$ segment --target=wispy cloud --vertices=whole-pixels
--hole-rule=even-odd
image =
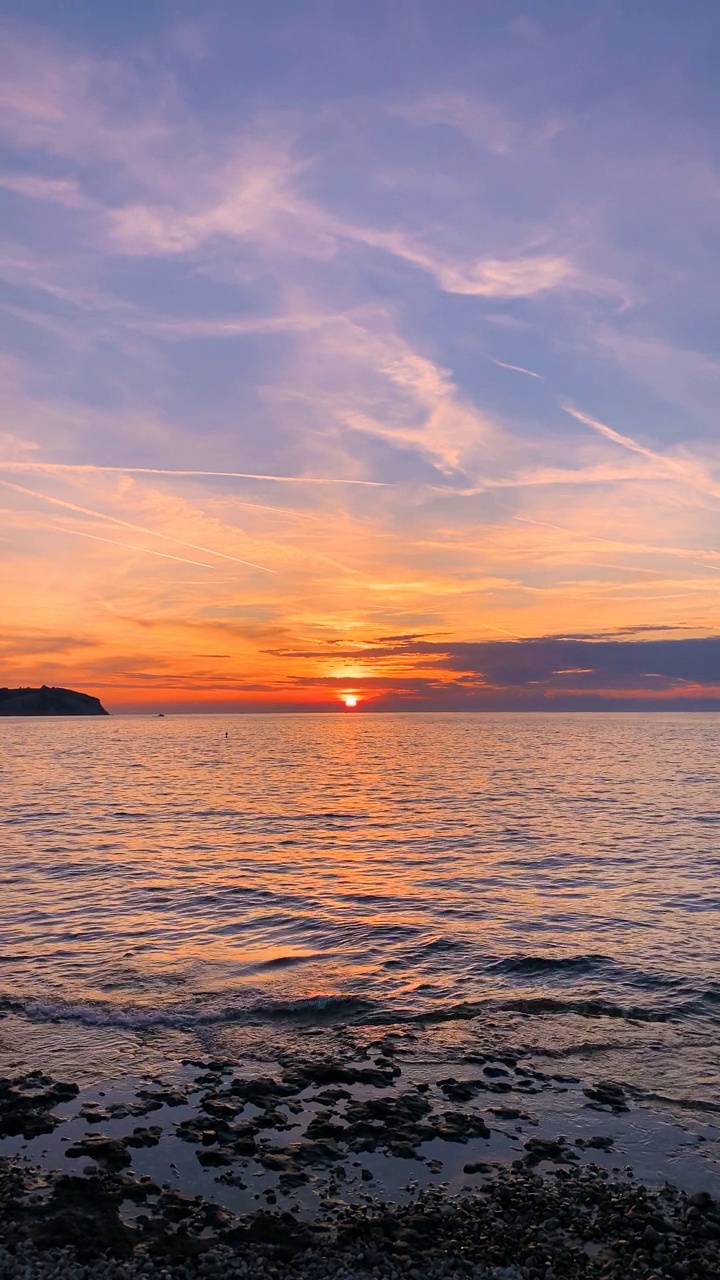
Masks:
[[[77,182],[71,179],[49,178],[34,174],[0,172],[0,188],[33,199],[49,201],[73,209],[86,209],[96,207],[81,191]]]
[[[565,411],[577,420],[590,427],[610,441],[659,465],[667,476],[675,480],[679,480],[713,499],[720,499],[720,482],[715,481],[701,461],[688,456],[669,455],[642,444],[633,438],[568,405],[564,405]]]
[[[205,547],[186,541],[174,534],[169,534],[148,528],[126,520],[16,484],[12,482],[0,479],[1,485],[16,492],[85,516],[90,516],[103,522],[134,530],[147,536],[159,538],[166,541],[178,543],[189,548],[252,568],[271,573],[275,570],[215,549]]]
[[[101,542],[105,544],[135,551],[161,558],[194,565],[201,568],[212,569],[213,565],[158,551],[140,545],[123,542],[69,527],[55,524],[40,526],[69,535],[82,537]]]

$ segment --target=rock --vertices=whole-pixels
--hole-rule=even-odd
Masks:
[[[568,1148],[563,1140],[556,1140],[537,1137],[532,1137],[525,1142],[525,1148],[528,1153],[526,1159],[531,1163],[535,1164],[545,1160],[556,1162],[566,1162],[577,1160],[577,1156]]]
[[[69,1158],[77,1158],[81,1156],[87,1156],[113,1170],[119,1170],[131,1164],[131,1158],[126,1148],[126,1141],[120,1138],[114,1138],[101,1134],[90,1134],[67,1148],[65,1154]]]
[[[165,1217],[172,1219],[180,1220],[190,1217],[197,1211],[198,1205],[194,1198],[176,1190],[172,1190],[164,1195],[162,1202],[162,1211]]]
[[[138,1089],[138,1096],[143,1099],[146,1103],[150,1103],[154,1109],[164,1106],[173,1107],[184,1105],[187,1103],[187,1096],[181,1089],[164,1089],[156,1090]]]
[[[712,1196],[706,1191],[702,1190],[692,1194],[688,1198],[688,1205],[698,1209],[707,1209],[713,1204]]]
[[[358,1067],[328,1059],[319,1062],[302,1063],[284,1076],[284,1081],[294,1092],[298,1092],[312,1085],[359,1084],[370,1085],[381,1088],[390,1086],[401,1073],[400,1068],[392,1063],[386,1068],[378,1068]]]
[[[338,1160],[342,1158],[343,1152],[337,1143],[331,1140],[320,1140],[316,1141],[305,1141],[294,1146],[289,1149],[298,1163],[303,1164],[324,1164]]]
[[[196,1152],[196,1156],[198,1160],[203,1166],[212,1167],[220,1167],[232,1164],[232,1158],[231,1154],[224,1150],[218,1149],[208,1149],[204,1148]]]
[[[158,1126],[150,1126],[148,1127],[136,1127],[131,1134],[125,1140],[125,1145],[134,1148],[153,1147],[158,1144],[163,1130]]]
[[[334,1179],[328,1182],[320,1215],[309,1221],[263,1207],[251,1213],[233,1213],[199,1196],[193,1198],[134,1179],[128,1172],[96,1172],[87,1179],[40,1175],[25,1163],[0,1159],[0,1276],[9,1280],[195,1280],[419,1280],[592,1280],[662,1280],[699,1280],[720,1275],[720,1248],[713,1233],[717,1202],[702,1196],[702,1210],[674,1188],[650,1189],[593,1167],[561,1169],[542,1177],[526,1168],[491,1170],[471,1192],[451,1196],[444,1187],[419,1191],[412,1203],[391,1205],[367,1194],[355,1208],[340,1201]],[[118,1212],[124,1201],[143,1201],[143,1210],[124,1225]],[[228,1170],[217,1180],[242,1188],[238,1175]],[[272,1205],[279,1194],[268,1187],[257,1196]],[[111,1258],[120,1255],[128,1259],[118,1266]]]
[[[415,1149],[410,1143],[404,1142],[389,1142],[389,1148],[393,1156],[405,1159],[420,1159]]]
[[[260,1162],[263,1167],[269,1170],[281,1172],[292,1172],[292,1159],[287,1153],[273,1150],[264,1152],[260,1157]]]
[[[616,1112],[627,1111],[629,1108],[625,1098],[625,1090],[621,1085],[610,1081],[601,1081],[592,1087],[586,1087],[583,1091],[585,1095],[601,1106],[607,1106]]]
[[[127,1257],[132,1253],[135,1233],[121,1222],[119,1211],[119,1197],[96,1172],[94,1177],[61,1176],[55,1183],[49,1201],[37,1218],[35,1228],[37,1241],[45,1248],[73,1246],[81,1260],[105,1254]]]
[[[79,1091],[74,1083],[55,1082],[49,1077],[37,1072],[31,1072],[24,1076],[11,1079],[0,1078],[0,1138],[7,1136],[22,1136],[27,1139],[51,1132],[61,1121],[52,1113],[51,1108],[76,1096]]]
[[[612,1150],[614,1143],[614,1137],[606,1135],[596,1135],[586,1139],[581,1138],[575,1139],[575,1145],[582,1149],[595,1149],[607,1151]]]

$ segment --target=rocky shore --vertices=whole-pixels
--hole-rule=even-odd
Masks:
[[[542,1132],[532,1109],[544,1090],[567,1095],[571,1078],[545,1074],[511,1053],[478,1053],[453,1076],[406,1080],[402,1036],[385,1035],[360,1055],[290,1057],[271,1074],[249,1074],[229,1060],[186,1060],[177,1079],[138,1078],[132,1091],[91,1090],[35,1071],[0,1080],[0,1280],[80,1280],[149,1277],[153,1280],[241,1279],[444,1280],[457,1276],[488,1280],[707,1280],[720,1274],[720,1204],[708,1191],[645,1187],[631,1177],[614,1144],[634,1100],[624,1085],[608,1080],[576,1085],[590,1125],[576,1138]]]
[[[652,1191],[593,1166],[541,1175],[526,1169],[494,1173],[472,1196],[448,1197],[441,1188],[426,1191],[404,1206],[390,1205],[369,1198],[363,1206],[329,1205],[315,1221],[303,1221],[291,1213],[262,1210],[242,1218],[170,1189],[162,1191],[121,1172],[51,1178],[6,1162],[0,1168],[0,1274],[4,1277],[89,1279],[152,1276],[162,1280],[249,1278],[402,1278],[494,1277],[498,1280],[661,1280],[668,1278],[707,1280],[720,1274],[720,1205],[705,1193],[688,1196],[668,1186]],[[127,1203],[148,1207],[152,1198],[152,1209],[137,1216],[133,1226],[123,1221],[121,1207]]]

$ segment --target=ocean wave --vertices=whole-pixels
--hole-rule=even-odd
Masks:
[[[658,1102],[673,1109],[697,1111],[715,1114],[720,1113],[720,1103],[709,1099],[668,1096],[659,1092],[638,1090],[638,1094],[645,1100]]]
[[[489,971],[507,974],[532,976],[556,973],[589,973],[613,964],[612,958],[602,954],[592,953],[557,957],[538,955],[517,955],[505,957],[491,963],[488,967]]]
[[[72,1022],[97,1027],[114,1027],[140,1031],[153,1027],[191,1030],[209,1026],[289,1020],[334,1023],[372,1013],[376,1006],[372,1001],[352,996],[317,995],[293,1000],[261,1000],[219,1005],[215,1008],[206,1005],[183,1007],[129,1006],[96,1001],[74,1002],[59,1000],[26,1000],[9,997],[0,1000],[0,1014],[17,1014],[35,1022]]]
[[[291,1022],[352,1023],[356,1025],[431,1024],[471,1021],[509,1012],[530,1017],[575,1016],[587,1019],[612,1019],[646,1023],[663,1023],[707,1013],[703,995],[670,1006],[615,1002],[601,997],[575,997],[543,995],[491,996],[482,999],[413,1007],[349,994],[339,993],[292,999],[200,997],[186,1004],[136,1005],[97,1001],[0,997],[0,1017],[11,1012],[35,1022],[68,1022],[141,1030],[153,1027],[186,1029],[237,1024],[258,1024],[285,1021]]]
[[[520,996],[508,998],[494,998],[479,1002],[468,1002],[433,1011],[422,1019],[428,1022],[437,1022],[475,1019],[489,1012],[513,1012],[533,1016],[548,1014],[575,1015],[587,1018],[611,1018],[647,1022],[665,1022],[673,1019],[677,1011],[636,1005],[624,1005],[599,998],[576,999],[546,996]]]

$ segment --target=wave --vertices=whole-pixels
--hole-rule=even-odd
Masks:
[[[672,1019],[677,1011],[636,1005],[623,1005],[600,998],[578,999],[566,999],[547,996],[496,998],[479,1002],[469,1002],[433,1011],[422,1019],[428,1022],[438,1022],[474,1019],[489,1011],[522,1013],[531,1017],[546,1014],[575,1015],[587,1018],[611,1018],[647,1022],[664,1022]]]
[[[482,972],[493,975],[498,974],[512,978],[540,979],[538,986],[543,990],[542,979],[548,979],[547,986],[552,990],[554,985],[552,980],[594,978],[594,986],[607,990],[621,990],[631,1002],[635,993],[641,997],[647,993],[668,995],[666,1013],[675,1015],[710,1012],[707,1007],[720,1003],[720,984],[710,981],[699,987],[685,976],[664,972],[658,969],[641,969],[623,964],[602,953],[582,953],[558,957],[520,954],[503,957],[484,964]],[[581,994],[582,986],[578,983],[578,1002],[590,1006],[600,1004],[614,1008],[614,1002],[597,997],[596,990],[589,990],[586,998]],[[541,1000],[555,998],[544,994],[536,998]]]
[[[292,1021],[335,1022],[362,1018],[363,1014],[371,1014],[376,1007],[374,1002],[355,996],[317,996],[291,1000],[266,1000],[213,1007],[176,1007],[125,1006],[94,1001],[74,1002],[59,1000],[25,1000],[9,997],[0,1000],[0,1016],[10,1013],[22,1016],[33,1022],[74,1022],[96,1027],[110,1027],[142,1030],[154,1027],[191,1030],[197,1028],[230,1024],[288,1020]]]
[[[505,957],[490,964],[487,970],[499,973],[530,976],[557,973],[587,973],[613,964],[612,958],[601,954],[591,953],[558,957],[535,955],[518,955]]]
[[[698,1111],[716,1114],[720,1112],[720,1103],[709,1099],[702,1099],[682,1097],[675,1097],[656,1092],[649,1092],[638,1090],[637,1092],[646,1100],[659,1102],[674,1109]]]
[[[116,1004],[111,1002],[5,998],[0,1000],[0,1017],[12,1013],[34,1022],[72,1022],[94,1027],[114,1027],[141,1031],[155,1027],[190,1031],[204,1027],[238,1024],[253,1025],[275,1022],[375,1025],[448,1023],[488,1018],[494,1014],[515,1013],[531,1017],[572,1015],[588,1019],[619,1019],[632,1022],[657,1023],[673,1021],[697,1010],[698,1000],[671,1008],[616,1003],[602,998],[567,998],[548,996],[489,997],[478,1001],[452,1003],[425,1009],[403,1007],[349,994],[333,994],[294,999],[237,999],[231,1003],[218,1000],[214,1006],[205,997],[202,1004],[143,1006]]]

